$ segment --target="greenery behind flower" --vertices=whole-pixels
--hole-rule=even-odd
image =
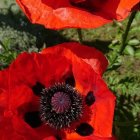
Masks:
[[[117,60],[110,69],[108,69],[104,75],[104,78],[107,82],[110,89],[114,92],[117,97],[117,105],[115,113],[114,124],[114,132],[119,140],[140,140],[140,33],[140,17],[140,13],[138,13],[132,25],[128,39],[126,44],[126,48],[123,54],[117,58]],[[12,60],[16,58],[17,54],[23,51],[29,51],[27,52],[36,51],[40,51],[43,47],[47,47],[53,45],[64,42],[75,41],[79,41],[76,29],[68,29],[55,31],[46,29],[42,26],[36,25],[31,24],[18,8],[15,4],[14,0],[1,0],[0,5],[0,66],[0,70],[8,66]],[[121,37],[126,27],[127,19],[123,23],[115,22],[109,25],[104,26],[100,28],[91,30],[82,30],[83,38],[83,44],[94,46],[102,51],[107,57],[111,63],[116,55],[119,51],[121,42]]]

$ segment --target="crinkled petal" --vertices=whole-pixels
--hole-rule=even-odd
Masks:
[[[36,67],[38,72],[37,74],[40,82],[42,83],[47,87],[55,83],[60,82],[65,82],[63,81],[62,81],[64,76],[68,75],[68,74],[70,70],[71,64],[69,60],[65,57],[60,55],[60,54],[53,52],[55,53],[45,55],[43,54],[34,54],[34,60],[36,64]]]
[[[99,0],[91,1],[93,0],[84,1],[86,2],[82,4],[89,7],[85,8],[82,8],[78,6],[75,6],[71,4],[70,0],[57,0],[59,1],[51,0],[29,0],[31,1],[25,0],[16,0],[19,5],[28,18],[29,18],[32,23],[36,23],[44,25],[47,28],[56,29],[72,27],[87,28],[95,28],[103,25],[110,22],[114,19],[119,20],[121,20],[127,17],[131,10],[139,1],[140,0],[130,0],[132,1],[124,0],[107,0],[103,2],[103,1]],[[76,0],[75,3],[77,3]]]
[[[72,53],[76,55],[76,56],[80,58],[90,65],[94,70],[96,72],[99,74],[101,74],[106,70],[108,63],[108,62],[105,56],[98,50],[92,47],[90,47],[83,45],[80,44],[75,42],[72,42],[68,43],[63,43],[55,46],[51,48],[44,49],[42,52],[43,53],[55,53],[60,52],[67,57],[71,57]],[[71,55],[66,49],[68,49],[72,51]],[[67,48],[65,49],[62,48]]]

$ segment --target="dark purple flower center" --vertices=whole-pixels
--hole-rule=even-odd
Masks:
[[[66,111],[70,108],[71,104],[71,102],[70,98],[66,93],[60,92],[56,92],[52,98],[51,101],[52,109],[57,113],[62,113]]]

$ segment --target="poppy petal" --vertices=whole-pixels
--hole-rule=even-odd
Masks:
[[[63,76],[64,76],[69,72],[70,68],[70,61],[65,58],[65,57],[60,55],[60,54],[54,53],[50,54],[44,55],[40,54],[34,54],[34,60],[36,64],[36,67],[38,72],[37,76],[40,82],[41,82],[42,84],[43,82],[46,87],[50,86],[56,82],[63,82],[61,81]],[[52,62],[53,59],[53,64]],[[55,58],[57,59],[54,59]],[[64,65],[61,65],[62,64]]]
[[[21,106],[26,103],[30,102],[32,99],[33,95],[32,90],[28,87],[24,85],[20,85],[22,86],[18,86],[14,88],[14,89],[9,92],[11,92],[10,95],[10,100],[9,98],[10,102],[9,100],[10,108],[17,108]]]
[[[14,116],[11,118],[2,117],[0,120],[0,124],[1,122],[0,128],[1,140],[9,140],[7,139],[14,140],[32,140],[30,139],[37,140],[42,140],[42,139],[44,140],[44,138],[41,134],[40,136],[40,130],[38,133],[38,130],[33,129],[20,118],[16,116]],[[49,128],[48,131],[44,131],[45,134],[46,132],[46,135],[45,139],[48,140],[56,140],[55,137],[54,138],[52,133],[52,137],[50,132]],[[46,128],[45,130],[47,130]]]
[[[93,113],[93,117],[92,122],[95,129],[94,134],[95,136],[104,137],[111,137],[112,126],[114,113],[115,101],[115,97],[112,93],[108,88],[104,82],[101,78],[102,77],[97,76],[96,82],[94,86],[94,92],[93,90],[96,100],[96,101],[92,107]],[[105,125],[100,125],[100,124],[104,124]]]
[[[5,90],[3,89],[7,89],[9,76],[9,70],[7,69],[3,69],[5,70],[1,70],[0,73],[0,91]]]
[[[12,81],[11,81],[10,85],[11,87],[17,85],[21,84],[20,83],[24,84],[25,83],[27,85],[31,85],[29,86],[35,85],[35,82],[37,78],[36,69],[33,57],[29,54],[25,52],[21,54],[16,58],[16,59],[10,66],[9,70],[9,74]]]
[[[108,62],[104,55],[99,51],[96,49],[92,47],[90,47],[83,45],[80,44],[75,42],[72,42],[68,43],[64,43],[57,45],[52,48],[48,48],[43,50],[42,53],[54,53],[59,52],[63,53],[66,57],[71,57],[71,56],[67,54],[70,53],[66,50],[67,49],[71,51],[72,51],[72,53],[76,55],[87,63],[94,69],[94,71],[98,73],[98,74],[102,74],[106,69],[108,65]],[[64,49],[62,48],[67,48],[65,49]],[[66,53],[67,51],[68,53]]]
[[[72,27],[79,28],[95,28],[103,25],[110,22],[114,19],[119,20],[121,20],[127,17],[133,7],[138,3],[139,3],[139,0],[131,0],[131,2],[128,2],[128,0],[107,0],[103,2],[102,0],[97,0],[93,1],[89,0],[81,1],[81,0],[78,2],[73,0],[62,0],[58,0],[57,2],[53,0],[29,0],[31,1],[25,0],[16,0],[19,5],[23,11],[30,20],[32,23],[36,23],[44,25],[46,28],[57,29]],[[73,1],[77,4],[83,2],[83,7],[80,7],[72,4]],[[87,8],[84,7],[88,6],[87,7]]]
[[[80,140],[78,139],[83,140],[117,140],[114,136],[110,137],[100,137],[92,135],[88,136],[84,136],[84,137],[81,136],[76,133],[72,134],[68,134],[66,139],[69,140]]]
[[[140,2],[139,0],[132,0],[130,1],[126,0],[121,0],[118,6],[117,11],[118,19],[122,19],[126,18],[133,8],[135,6]]]

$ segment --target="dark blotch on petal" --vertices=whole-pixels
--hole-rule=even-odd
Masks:
[[[56,140],[62,140],[60,136],[56,136]]]
[[[24,115],[24,119],[26,123],[27,123],[33,128],[39,127],[42,123],[40,118],[39,113],[38,111],[33,111],[35,112],[28,112]]]
[[[77,133],[82,136],[88,136],[92,134],[94,130],[91,125],[90,125],[87,123],[83,123],[81,124],[77,127],[76,132]]]
[[[73,75],[72,75],[68,77],[67,77],[65,81],[65,83],[71,85],[73,87],[75,87],[75,80]]]
[[[42,91],[45,87],[44,85],[39,82],[36,82],[36,85],[33,86],[32,89],[35,95],[40,96],[40,95]]]
[[[85,96],[85,101],[88,106],[90,106],[95,102],[95,98],[92,91],[88,92],[88,93],[86,97]]]

